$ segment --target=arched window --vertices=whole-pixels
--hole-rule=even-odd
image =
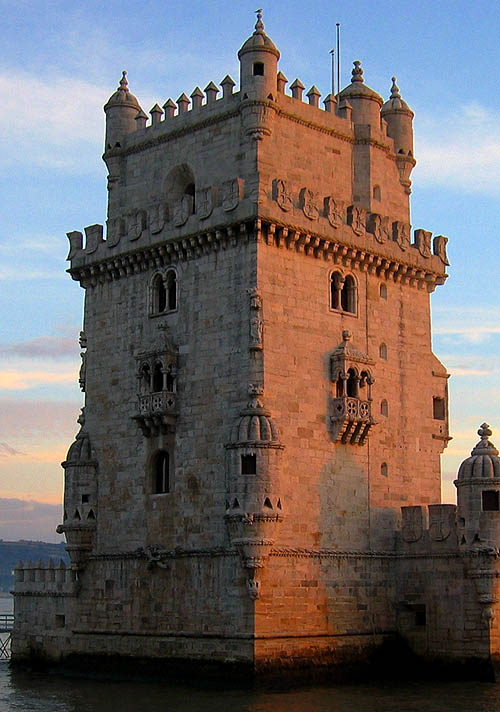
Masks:
[[[387,360],[387,347],[385,343],[381,343],[379,347],[379,355],[381,359],[386,360]]]
[[[388,404],[387,400],[382,400],[380,406],[380,411],[382,416],[388,417]]]
[[[349,274],[345,279],[342,289],[341,296],[341,306],[343,311],[351,313],[356,313],[356,284],[354,278]]]
[[[380,201],[381,199],[381,190],[379,185],[375,185],[373,188],[373,198]]]
[[[380,283],[379,295],[380,293],[380,298],[387,300],[387,286],[383,283],[381,285]]]
[[[174,385],[175,385],[174,377],[171,370],[171,366],[167,369],[166,378],[166,390],[169,392],[173,392],[175,389]]]
[[[347,397],[353,397],[358,398],[358,380],[357,375],[354,369],[349,369],[347,373],[348,373],[348,378],[346,384]]]
[[[153,392],[158,392],[163,390],[164,379],[163,376],[163,366],[161,362],[157,362],[154,367],[153,371],[153,375],[152,388]]]
[[[339,375],[336,381],[336,397],[339,398],[344,396],[344,379]]]
[[[177,283],[176,274],[175,270],[171,269],[167,272],[165,283],[166,283],[166,301],[169,311],[174,311],[177,307]]]
[[[158,274],[153,278],[152,293],[152,313],[161,313],[166,310],[167,302],[167,293],[162,274]]]
[[[260,62],[254,62],[253,67],[253,75],[256,76],[263,76],[264,74],[264,63]]]
[[[153,494],[160,494],[170,492],[170,462],[169,453],[164,450],[160,450],[155,456],[153,460]]]
[[[334,272],[331,274],[330,289],[330,306],[332,309],[339,310],[342,308],[341,303],[341,293],[344,282],[344,276],[339,272]]]
[[[344,276],[340,271],[334,271],[330,277],[330,309],[341,311],[348,313],[355,314],[357,310],[357,290],[355,278],[351,275]]]
[[[385,462],[381,464],[381,475],[385,477],[389,476],[388,475],[388,466]]]
[[[189,183],[186,187],[183,194],[191,198],[191,207],[190,211],[192,215],[193,213],[194,215],[196,206],[195,205],[195,184],[193,183]]]
[[[140,393],[145,394],[149,393],[151,388],[151,373],[150,369],[149,364],[143,364],[140,370]]]

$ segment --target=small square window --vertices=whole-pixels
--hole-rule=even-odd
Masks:
[[[82,494],[81,499],[82,504],[90,503],[89,502],[89,494]]]
[[[241,456],[241,474],[256,474],[256,454],[247,454]]]
[[[500,511],[499,492],[496,490],[483,490],[482,493],[482,511]]]
[[[58,628],[64,628],[65,626],[65,615],[57,614],[55,616],[55,627]]]

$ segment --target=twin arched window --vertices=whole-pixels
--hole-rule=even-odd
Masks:
[[[153,278],[152,284],[151,305],[151,314],[154,315],[174,311],[177,309],[177,277],[175,269],[170,268],[165,272],[157,273]]]
[[[340,271],[335,271],[331,274],[330,283],[330,308],[335,310],[353,314],[357,313],[357,288],[355,278],[351,275],[344,276]]]
[[[172,393],[176,391],[175,378],[171,365],[165,369],[162,361],[158,360],[154,364],[152,368],[148,363],[144,363],[140,368],[139,374],[140,384],[140,395],[146,395],[150,393],[158,393],[164,391]]]

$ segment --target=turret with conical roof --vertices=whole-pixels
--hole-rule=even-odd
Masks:
[[[277,90],[277,65],[280,55],[279,51],[265,32],[262,20],[262,10],[258,10],[254,33],[247,39],[238,52],[238,57],[240,61],[240,86],[243,99],[260,98],[268,98],[275,99]]]
[[[492,433],[487,423],[483,423],[477,431],[481,438],[469,456],[460,466],[455,484],[457,488],[458,516],[458,532],[460,545],[468,547],[482,547],[486,546],[498,548],[500,544],[500,462],[499,451],[489,439]]]
[[[352,119],[355,124],[367,124],[378,127],[380,126],[380,108],[383,104],[383,100],[378,93],[373,90],[364,83],[363,72],[360,60],[353,61],[352,79],[351,84],[340,92],[340,100],[348,100],[352,108]]]
[[[141,107],[136,97],[130,92],[126,76],[127,72],[124,69],[118,88],[112,95],[104,106],[104,110],[106,115],[106,127],[105,152],[120,147],[121,141],[124,135],[134,132],[137,128],[135,119]]]

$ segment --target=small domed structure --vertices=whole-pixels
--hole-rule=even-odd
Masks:
[[[126,75],[128,74],[124,69],[118,88],[111,96],[105,105],[104,109],[106,116],[106,129],[105,150],[108,151],[112,149],[121,147],[121,140],[123,136],[136,130],[136,118],[138,113],[142,111],[141,107],[136,97],[130,92]]]
[[[498,549],[500,542],[500,461],[498,449],[489,441],[491,430],[487,423],[483,423],[478,431],[481,439],[471,452],[471,456],[464,460],[460,466],[455,484],[457,488],[458,520],[458,528],[459,542],[462,547],[482,548],[487,547]]]
[[[134,108],[138,111],[141,110],[140,104],[135,96],[130,91],[128,85],[128,81],[126,77],[127,73],[124,69],[122,76],[117,89],[108,100],[104,107],[105,113],[111,106],[129,106]]]
[[[408,105],[401,97],[400,90],[396,83],[396,77],[392,76],[392,81],[391,94],[389,99],[383,106],[381,110],[381,116],[387,123],[387,133],[394,141],[394,150],[397,155],[413,157],[413,128],[412,123],[414,114]]]
[[[348,100],[352,106],[353,112],[352,117],[355,124],[370,124],[378,127],[380,124],[380,109],[383,103],[382,97],[376,92],[364,83],[363,72],[360,60],[353,61],[352,79],[351,84],[345,88],[340,93],[340,100]]]
[[[242,94],[242,99],[258,98],[275,100],[277,91],[277,65],[280,55],[279,51],[265,32],[262,20],[262,11],[258,10],[254,33],[247,39],[238,52],[238,57],[240,61],[240,86]]]
[[[240,60],[243,55],[248,52],[258,51],[269,52],[275,56],[278,60],[280,58],[280,54],[273,42],[264,31],[264,24],[262,21],[262,12],[260,9],[257,13],[257,20],[254,33],[247,39],[238,52],[238,57]]]
[[[491,429],[487,423],[483,423],[478,431],[481,439],[471,452],[471,456],[464,460],[460,466],[458,473],[458,482],[463,482],[464,480],[483,479],[487,479],[491,478],[500,480],[500,462],[499,451],[489,439],[492,433]]]

